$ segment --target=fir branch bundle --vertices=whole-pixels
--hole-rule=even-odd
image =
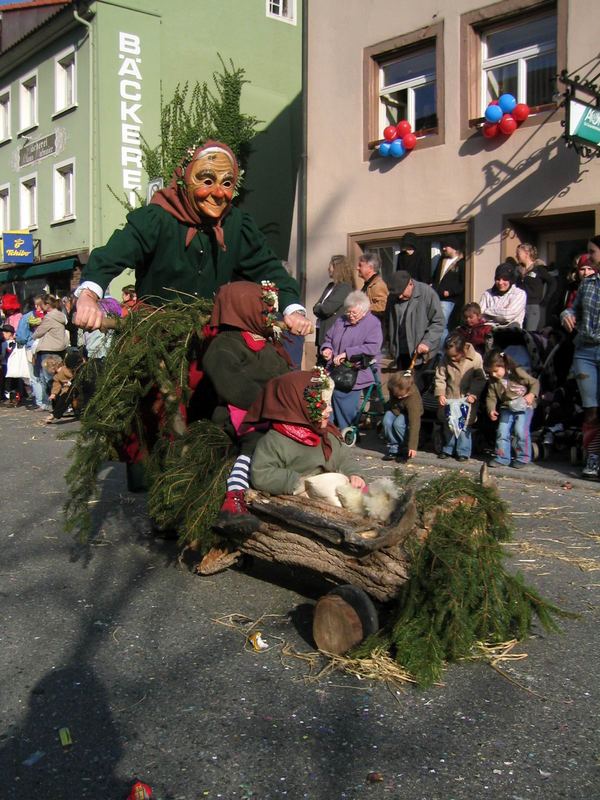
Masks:
[[[439,680],[445,663],[468,657],[477,641],[499,643],[515,638],[523,639],[529,634],[536,615],[545,629],[558,630],[554,615],[568,615],[525,584],[521,575],[511,575],[504,568],[505,551],[499,541],[510,538],[511,531],[507,507],[493,489],[481,485],[462,475],[446,475],[423,488],[416,496],[421,517],[433,514],[431,528],[424,542],[412,544],[410,576],[386,627],[357,648],[353,655],[367,657],[375,648],[387,647],[400,665],[411,673],[419,684],[426,686]]]
[[[116,459],[122,448],[132,434],[136,435],[142,451],[148,453],[149,465],[160,456],[161,448],[155,448],[153,438],[170,440],[182,433],[181,404],[186,404],[190,394],[188,379],[189,364],[203,335],[202,331],[209,318],[212,303],[201,299],[190,303],[175,301],[156,308],[144,307],[129,314],[121,323],[115,334],[102,371],[95,375],[95,390],[82,415],[81,424],[71,456],[72,462],[66,475],[69,497],[65,505],[66,529],[77,533],[84,540],[91,531],[89,504],[96,494],[96,479],[103,462]],[[144,423],[143,410],[151,413],[150,406],[157,389],[161,394],[161,424],[152,435]],[[83,384],[91,376],[82,369],[77,379]]]

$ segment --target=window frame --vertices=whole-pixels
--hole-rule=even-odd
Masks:
[[[38,173],[34,172],[20,178],[19,185],[19,213],[20,229],[26,229],[30,231],[38,229],[38,190],[39,186],[38,179]],[[25,219],[23,211],[25,206],[25,197],[29,198],[32,196],[24,193],[30,191],[26,184],[33,182],[34,187],[33,218],[27,225],[24,220]],[[29,202],[28,215],[31,210],[31,203]]]
[[[77,107],[77,65],[76,50],[74,45],[60,52],[54,57],[54,110],[52,118],[59,116]],[[69,56],[73,57],[70,65],[72,68],[72,96],[70,101],[59,107],[60,96],[61,92],[59,91],[61,84],[66,85],[65,77],[67,70],[61,62],[66,60]],[[64,98],[64,90],[62,93]]]
[[[76,169],[75,158],[71,158],[53,165],[53,217],[51,225],[55,225],[76,220],[76,193],[75,189]],[[65,172],[71,174],[71,209],[70,213],[64,213],[65,209],[64,176]],[[63,211],[62,216],[58,216],[61,210]],[[65,167],[70,167],[70,170],[66,170]]]
[[[297,0],[288,0],[289,7],[291,7],[291,13],[288,17],[281,14],[274,13],[272,10],[272,4],[273,0],[265,0],[266,14],[267,18],[277,20],[288,24],[297,25]],[[283,3],[284,0],[276,0],[276,2]]]
[[[5,183],[0,186],[0,209],[4,206],[4,198],[6,198],[6,226],[3,225],[2,214],[0,210],[0,236],[6,231],[11,231],[10,221],[11,222],[10,206],[11,192],[11,187],[10,183]]]
[[[482,36],[486,33],[553,13],[556,15],[556,70],[557,74],[567,65],[567,34],[568,0],[502,0],[491,5],[462,14],[460,19],[461,33],[461,72],[460,76],[461,94],[461,139],[465,139],[472,135],[474,128],[479,127],[484,120],[480,112],[485,96],[485,87],[483,83],[483,57]],[[557,119],[564,119],[564,111],[553,102],[544,105],[531,107],[530,117],[522,123],[521,127],[539,125],[551,116],[558,114]]]
[[[444,21],[441,20],[435,24],[395,37],[365,48],[363,52],[363,160],[369,160],[378,143],[382,142],[382,131],[380,121],[380,70],[383,65],[401,57],[434,46],[435,59],[436,111],[438,126],[434,131],[418,137],[418,149],[444,144],[445,138],[445,113],[444,54]]]
[[[37,69],[20,78],[19,83],[19,127],[18,134],[23,134],[39,126],[39,83]],[[34,101],[33,118],[29,120],[24,120],[24,107],[23,103],[25,92],[28,92],[27,84],[33,80],[34,81],[35,91]]]
[[[381,118],[385,113],[382,106],[381,99],[384,94],[381,84],[382,72],[386,65],[394,63],[402,58],[409,57],[413,52],[417,54],[426,50],[433,50],[434,56],[434,67],[432,72],[427,72],[416,78],[409,79],[386,86],[386,94],[398,91],[407,91],[407,108],[408,106],[407,118],[414,131],[415,127],[414,117],[415,113],[415,98],[414,94],[415,90],[436,83],[435,64],[435,44],[430,47],[425,45],[403,53],[400,55],[390,59],[384,59],[379,64],[379,129],[383,130],[384,125],[391,124]],[[437,115],[437,101],[436,103],[436,117]]]
[[[0,109],[0,122],[2,117],[5,117],[6,121],[6,136],[4,136],[0,126],[0,145],[12,140],[12,117],[11,113],[12,109],[12,97],[11,86],[0,88],[0,106],[6,108],[5,115]],[[2,102],[4,97],[8,98],[6,103]]]

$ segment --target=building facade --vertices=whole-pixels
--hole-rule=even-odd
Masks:
[[[241,110],[261,120],[246,176],[243,206],[253,213],[277,252],[284,260],[288,256],[300,147],[301,45],[301,1],[257,0],[192,3],[187,1],[110,0],[32,0],[1,7],[0,73],[0,230],[32,231],[37,247],[33,266],[12,265],[7,257],[0,267],[0,285],[14,286],[24,296],[46,284],[53,290],[68,290],[93,247],[105,242],[115,228],[124,223],[126,211],[117,198],[137,203],[136,196],[146,197],[148,177],[142,169],[141,138],[153,146],[158,144],[161,98],[170,99],[177,84],[212,83],[212,74],[221,71],[221,60],[244,68],[249,82],[244,88]]]
[[[409,230],[417,234],[422,249],[435,266],[442,235],[453,232],[463,240],[466,259],[466,300],[476,300],[492,284],[496,264],[513,255],[520,241],[535,244],[542,259],[564,271],[574,255],[585,251],[587,237],[600,231],[600,160],[583,158],[565,145],[560,91],[565,91],[555,76],[564,69],[589,77],[599,73],[595,0],[505,0],[486,4],[480,0],[457,0],[443,5],[429,0],[400,6],[390,0],[346,0],[342,2],[311,3],[308,20],[307,145],[307,304],[310,308],[327,282],[326,268],[332,253],[347,253],[354,262],[364,249],[379,251],[386,277],[394,271],[401,237]],[[530,107],[530,116],[511,134],[487,138],[482,135],[485,108],[506,92]],[[416,147],[402,158],[382,157],[378,148],[386,126],[408,119],[417,137]]]

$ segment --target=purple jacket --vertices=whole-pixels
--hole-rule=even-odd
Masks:
[[[350,324],[345,316],[339,317],[328,331],[321,346],[321,352],[325,349],[330,348],[335,356],[343,352],[349,357],[362,354],[375,356],[379,370],[380,353],[383,341],[382,327],[379,319],[369,312],[355,324]],[[359,371],[354,389],[361,389],[373,383],[373,376],[370,367]]]

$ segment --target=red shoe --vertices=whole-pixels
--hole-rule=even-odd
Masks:
[[[227,491],[217,519],[213,527],[226,532],[243,535],[249,535],[259,529],[260,521],[250,513],[245,501],[245,494],[244,490],[234,490],[232,491]]]

